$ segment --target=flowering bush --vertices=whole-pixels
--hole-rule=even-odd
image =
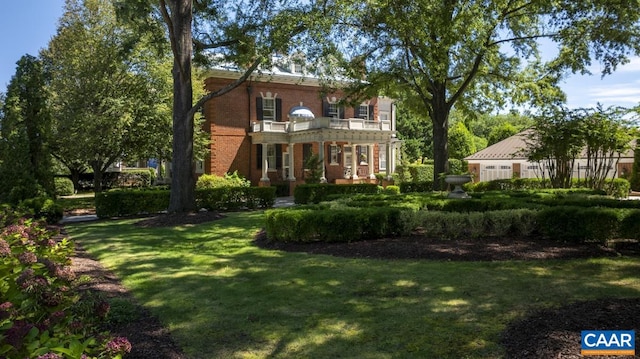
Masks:
[[[131,344],[124,338],[111,339],[107,333],[100,333],[97,329],[97,324],[107,316],[109,309],[108,303],[89,293],[80,293],[75,286],[75,274],[70,268],[73,245],[66,239],[55,240],[59,233],[43,223],[19,215],[6,206],[0,210],[0,299],[0,358],[38,358],[45,359],[68,358],[119,358],[131,350]]]

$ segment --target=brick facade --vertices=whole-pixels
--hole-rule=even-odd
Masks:
[[[326,103],[323,109],[323,99],[334,97],[340,99],[342,93],[321,94],[321,87],[312,81],[308,83],[299,78],[295,81],[291,78],[284,81],[270,79],[260,80],[250,79],[224,95],[212,99],[204,105],[205,129],[211,136],[210,155],[203,165],[205,173],[220,175],[237,171],[257,186],[264,177],[261,163],[262,143],[253,143],[250,135],[254,124],[260,123],[259,113],[262,105],[262,97],[270,93],[277,101],[276,122],[289,122],[288,113],[293,107],[303,105],[313,112],[316,118],[326,117]],[[267,174],[272,184],[288,181],[284,168],[290,164],[284,162],[283,153],[288,153],[293,144],[294,167],[293,172],[297,182],[303,182],[305,176],[303,147],[311,146],[313,153],[319,153],[320,143],[324,144],[324,159],[325,177],[329,183],[344,177],[345,164],[341,153],[337,164],[330,162],[330,144],[336,144],[341,149],[352,144],[365,145],[364,141],[336,141],[325,134],[311,140],[290,142],[279,140],[270,143],[277,147],[276,156],[277,167],[270,165]],[[233,82],[232,76],[213,76],[206,78],[205,85],[206,91],[216,91]],[[366,145],[374,146],[373,156],[370,160],[374,162],[373,172],[379,172],[378,142],[389,140],[377,134],[377,140],[370,140]],[[374,98],[368,102],[371,115],[370,123],[377,121],[379,114],[378,99]],[[344,107],[341,118],[347,119],[357,117],[359,105],[355,107]],[[357,172],[370,176],[371,166],[358,165]],[[361,138],[366,133],[371,139],[370,132],[360,131]],[[390,138],[392,131],[388,130],[385,135]],[[315,136],[310,129],[309,136]]]

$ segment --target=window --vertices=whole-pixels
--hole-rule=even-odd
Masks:
[[[330,147],[330,164],[333,165],[337,165],[338,163],[339,157],[339,146],[334,144],[331,144]]]
[[[388,121],[389,119],[389,113],[385,112],[380,112],[380,113],[379,117],[380,121]]]
[[[265,93],[260,92],[260,96],[256,97],[256,116],[258,121],[281,121],[282,113],[282,102],[280,98],[277,98],[278,93],[273,94],[269,91]]]
[[[378,147],[379,159],[379,170],[384,172],[387,168],[387,146],[381,143]]]
[[[270,144],[268,145],[267,146],[267,155],[268,167],[269,171],[275,171],[276,169],[276,148],[274,144]]]
[[[358,111],[358,115],[356,117],[364,119],[369,119],[369,106],[366,104],[361,104],[359,107]]]
[[[351,167],[352,163],[352,146],[344,146],[343,148],[344,164],[349,167]]]
[[[326,97],[323,101],[323,116],[332,118],[337,119],[343,118],[344,112],[343,108],[339,104],[339,100],[335,97]]]
[[[263,96],[263,120],[268,121],[275,121],[275,99],[273,98],[264,98]]]
[[[339,118],[339,109],[337,103],[329,103],[328,106],[328,117],[335,118]]]
[[[294,61],[293,66],[293,72],[296,73],[303,73],[303,65],[301,63]]]
[[[368,157],[367,159],[368,153],[368,146],[366,145],[357,146],[358,162],[362,165],[368,164]]]

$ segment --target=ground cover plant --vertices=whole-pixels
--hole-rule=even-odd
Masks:
[[[65,358],[119,358],[131,349],[127,338],[113,338],[106,332],[101,331],[99,325],[108,316],[109,306],[106,301],[78,289],[78,281],[70,266],[70,257],[73,252],[73,245],[65,238],[60,238],[57,232],[41,221],[27,217],[8,207],[2,207],[0,211],[0,358],[46,358],[50,359]]]
[[[212,222],[158,228],[139,225],[140,219],[93,222],[67,226],[70,236],[118,275],[137,300],[160,319],[190,358],[300,358],[492,358],[506,356],[505,348],[501,344],[502,334],[509,324],[533,310],[558,307],[571,302],[611,297],[634,298],[640,295],[640,259],[626,256],[536,261],[440,261],[351,258],[267,249],[255,245],[254,237],[265,225],[263,212],[236,212]]]

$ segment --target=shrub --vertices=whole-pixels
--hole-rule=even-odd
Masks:
[[[623,178],[616,178],[614,179],[607,180],[605,186],[607,194],[616,198],[628,198],[631,186],[629,181]]]
[[[48,197],[38,197],[21,201],[18,207],[24,211],[31,213],[35,217],[39,219],[44,219],[47,223],[52,224],[59,222],[63,217],[64,210],[62,205],[56,202],[52,199]]]
[[[229,174],[228,173],[223,176],[219,176],[211,174],[204,174],[199,176],[196,185],[196,189],[206,189],[226,187],[250,187],[250,182],[236,172]]]
[[[378,192],[378,186],[375,184],[354,184],[346,185],[324,184],[300,184],[294,190],[294,200],[296,204],[318,203],[326,200],[331,196],[339,196],[355,194],[374,194]]]
[[[135,215],[142,213],[157,213],[166,210],[169,204],[170,191],[161,189],[148,189],[144,190],[128,189],[117,189],[115,190],[105,191],[95,194],[96,215],[100,218],[117,217]]]
[[[126,169],[119,173],[117,177],[117,187],[139,188],[143,187],[147,187],[151,186],[155,177],[155,171],[152,167],[147,169]]]
[[[383,193],[387,194],[394,195],[400,194],[400,186],[390,185],[383,189]]]
[[[407,193],[420,192],[427,193],[432,192],[433,188],[433,181],[415,182],[401,182],[399,187],[401,193]]]
[[[587,208],[571,206],[557,206],[541,210],[538,217],[538,222],[542,232],[545,236],[554,240],[576,242],[583,242],[593,240],[604,242],[609,239],[615,238],[618,230],[621,216],[615,209],[603,208]]]
[[[619,234],[621,238],[640,239],[640,210],[628,210],[625,214],[620,224],[619,230]]]
[[[23,217],[4,206],[0,211],[0,327],[0,352],[3,357],[12,358],[60,357],[79,358],[83,357],[118,358],[131,348],[126,338],[117,338],[118,342],[124,345],[114,352],[109,352],[114,339],[110,338],[100,331],[100,323],[106,318],[109,308],[107,303],[94,296],[80,295],[74,281],[74,274],[69,267],[71,255],[74,249],[72,243],[66,239],[56,239],[57,232],[47,229],[43,223]]]
[[[75,192],[74,188],[73,183],[70,178],[64,177],[55,177],[54,179],[55,191],[55,195],[58,196],[66,196],[73,195]]]

